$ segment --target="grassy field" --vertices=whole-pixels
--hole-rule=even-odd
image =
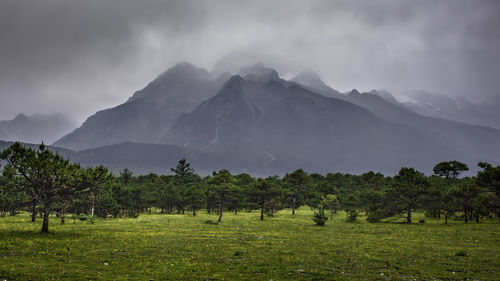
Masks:
[[[453,221],[447,225],[427,218],[425,224],[367,223],[362,216],[359,223],[345,223],[345,214],[339,214],[323,227],[316,226],[311,219],[313,213],[307,208],[301,208],[294,217],[285,209],[272,218],[260,222],[258,212],[233,214],[225,213],[221,224],[209,223],[216,220],[216,215],[201,213],[197,216],[181,215],[143,214],[136,219],[99,219],[92,223],[69,219],[63,227],[55,217],[51,222],[51,230],[54,234],[39,234],[40,222],[30,223],[28,214],[11,217],[0,218],[0,280],[267,280],[471,280],[500,280],[500,224],[493,220],[478,224]]]

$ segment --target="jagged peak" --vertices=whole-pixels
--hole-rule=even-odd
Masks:
[[[222,88],[233,87],[235,87],[240,85],[246,80],[239,75],[233,75],[225,82]]]
[[[349,93],[348,95],[354,95],[352,96],[356,95],[360,95],[360,92],[358,90],[354,89],[352,89]]]
[[[156,100],[164,98],[166,93],[162,90],[158,90],[165,86],[191,83],[194,81],[208,82],[213,81],[213,77],[208,71],[203,68],[198,67],[186,61],[182,61],[167,70],[152,81],[143,89],[135,92],[127,101],[128,102],[141,99],[151,99]]]
[[[17,114],[13,120],[25,120],[29,118],[23,113],[19,113],[18,116]]]
[[[323,82],[320,76],[315,72],[311,70],[306,70],[304,71],[303,71],[298,74],[293,78],[290,80],[295,81],[301,83],[322,82],[320,83],[324,83]]]
[[[166,70],[160,77],[163,77],[172,75],[177,76],[178,74],[183,75],[196,74],[194,75],[204,76],[207,78],[211,78],[211,76],[209,72],[203,68],[198,67],[189,62],[185,61],[181,61],[183,62],[178,63],[172,67]]]
[[[273,80],[279,81],[281,79],[277,71],[271,68],[267,67],[263,64],[263,63],[259,62],[253,65],[241,68],[239,72],[238,72],[244,79],[254,81],[262,82],[264,83]]]

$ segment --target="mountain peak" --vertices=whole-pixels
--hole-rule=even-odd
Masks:
[[[354,95],[352,96],[360,95],[360,92],[358,90],[354,89],[352,89],[349,93],[348,95]]]
[[[303,71],[301,72],[293,78],[290,80],[303,84],[308,85],[314,83],[323,83],[323,82],[319,75],[315,72],[311,70],[306,70],[308,71]]]
[[[379,90],[373,89],[368,93],[377,96],[385,100],[394,104],[399,104],[399,103],[396,99],[391,93],[386,90]]]
[[[320,76],[315,72],[311,70],[306,71],[301,72],[290,80],[305,86],[310,87],[316,90],[324,91],[328,91],[331,90],[322,80]]]
[[[241,83],[244,79],[239,75],[234,75],[229,78],[229,80],[224,84],[228,84]]]
[[[156,102],[163,102],[168,99],[185,95],[189,95],[189,99],[200,94],[198,94],[196,90],[191,93],[186,93],[186,88],[191,88],[192,86],[187,86],[185,85],[202,84],[207,84],[212,82],[212,76],[207,70],[198,67],[188,62],[184,61],[166,70],[166,71],[151,82],[144,88],[142,90],[135,92],[133,96],[129,98],[128,102],[140,99],[152,100]]]
[[[279,75],[277,71],[271,68],[266,67],[263,63],[259,62],[252,66],[246,67],[242,67],[244,68],[240,69],[239,74],[246,80],[262,82],[264,83],[272,80],[279,81],[280,79]]]
[[[17,114],[13,120],[19,121],[28,119],[28,117],[23,113],[19,113],[18,116]]]
[[[180,78],[179,76],[187,75],[194,76],[198,78],[207,79],[211,79],[211,74],[210,76],[209,72],[202,68],[196,66],[187,61],[183,61],[166,70],[159,78]]]

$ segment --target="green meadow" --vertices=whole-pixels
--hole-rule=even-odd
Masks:
[[[0,218],[0,280],[238,280],[463,280],[500,280],[500,224],[495,220],[486,220],[478,224],[451,220],[448,224],[416,214],[416,220],[425,218],[425,223],[404,224],[396,223],[368,223],[362,215],[355,224],[345,222],[345,213],[338,213],[321,228],[312,221],[313,210],[302,206],[294,217],[289,210],[282,210],[273,217],[260,222],[258,212],[224,213],[223,222],[216,224],[217,215],[201,212],[195,218],[191,215],[142,214],[137,218],[96,219],[92,222],[68,218],[65,225],[60,225],[57,218],[51,217],[50,234],[40,234],[40,218],[32,224],[28,213]]]

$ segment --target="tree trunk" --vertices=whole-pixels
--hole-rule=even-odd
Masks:
[[[49,209],[47,208],[46,207],[43,213],[43,221],[42,228],[41,232],[44,233],[49,233]]]
[[[95,217],[94,216],[95,204],[95,195],[93,195],[91,205],[91,218]]]
[[[235,215],[237,215],[238,211],[237,207],[234,212]]]
[[[481,222],[479,220],[479,215],[477,212],[475,215],[476,223],[477,223]]]
[[[193,209],[193,216],[196,216],[196,211],[197,210]]]
[[[36,201],[33,200],[31,208],[31,213],[32,213],[31,217],[31,221],[34,222],[35,222],[37,213],[36,208]]]
[[[65,223],[65,218],[66,214],[64,209],[63,208],[61,215],[61,225],[64,225]]]
[[[151,215],[151,208],[150,206],[148,211],[149,215]]]
[[[222,205],[219,203],[218,207],[219,211],[219,216],[217,222],[221,222],[223,212],[222,209]]]
[[[295,206],[296,198],[293,198],[292,207],[292,215],[295,215]]]
[[[464,211],[465,217],[464,215],[465,219],[465,223],[468,223],[468,212],[466,208]]]
[[[264,205],[261,205],[261,211],[260,220],[264,220]]]
[[[411,212],[411,208],[407,208],[407,223],[411,224],[409,223],[413,222],[411,220],[411,214],[412,216]]]
[[[447,224],[448,218],[448,212],[445,212],[445,224]]]

